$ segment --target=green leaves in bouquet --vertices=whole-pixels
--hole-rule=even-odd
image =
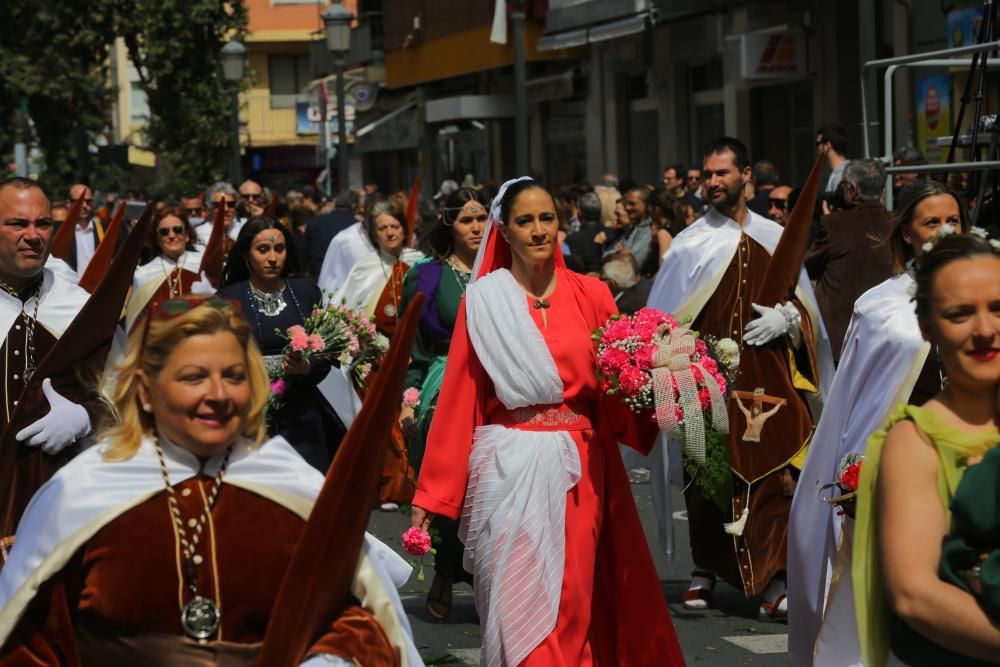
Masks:
[[[719,507],[723,513],[728,513],[731,507],[733,478],[726,439],[726,435],[712,429],[706,429],[706,461],[700,465],[684,452],[683,463],[685,472],[691,483],[701,490],[703,494]]]

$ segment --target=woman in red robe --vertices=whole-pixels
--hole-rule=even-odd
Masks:
[[[647,453],[657,435],[652,420],[633,415],[618,401],[605,398],[595,374],[596,360],[590,334],[618,310],[608,289],[601,281],[567,271],[557,242],[558,222],[551,194],[529,178],[506,183],[493,203],[491,218],[466,297],[458,315],[439,404],[448,408],[435,414],[413,504],[413,525],[427,528],[435,515],[460,518],[466,569],[475,574],[476,603],[483,627],[482,664],[491,666],[683,665],[683,659],[639,520],[617,445],[619,441]]]

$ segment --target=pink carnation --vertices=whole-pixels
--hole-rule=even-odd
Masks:
[[[697,338],[695,341],[696,355],[700,357],[707,356],[708,352],[707,346],[705,342],[701,338]]]
[[[642,345],[635,353],[634,358],[635,363],[641,370],[651,370],[654,356],[657,350],[657,346],[652,344]]]
[[[632,327],[628,320],[623,318],[618,320],[613,321],[606,325],[602,339],[607,344],[617,342],[629,337],[632,333]]]
[[[308,336],[308,346],[311,352],[319,352],[325,349],[325,342],[323,338],[318,334],[315,333]]]
[[[270,386],[270,392],[276,396],[281,397],[284,395],[287,388],[287,382],[283,379],[279,378],[271,381]]]
[[[415,387],[410,387],[403,392],[402,401],[404,405],[415,406],[419,405],[420,397],[420,393]]]
[[[422,557],[431,551],[431,536],[425,531],[416,527],[412,527],[402,534],[402,542],[403,550],[409,555],[417,557]]]
[[[307,349],[309,345],[309,337],[304,328],[298,324],[289,328],[287,332],[290,338],[292,349],[296,351],[303,351]]]
[[[650,341],[656,333],[660,325],[659,322],[652,320],[646,320],[642,321],[637,321],[633,324],[632,331],[633,335],[637,336],[642,341]]]
[[[614,347],[608,347],[601,355],[599,361],[600,370],[607,375],[616,375],[620,373],[624,367],[629,365],[630,358],[628,353],[624,350]]]
[[[630,397],[634,397],[640,394],[647,383],[649,379],[648,375],[633,365],[629,364],[622,369],[618,378],[620,387],[625,394]]]

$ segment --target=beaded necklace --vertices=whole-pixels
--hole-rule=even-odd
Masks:
[[[247,296],[250,306],[251,311],[253,312],[258,342],[263,344],[263,331],[260,314],[253,291],[254,289],[248,279],[246,290]],[[282,291],[287,288],[287,290],[298,314],[301,322],[305,323],[305,317],[298,299],[293,289],[285,281]]]

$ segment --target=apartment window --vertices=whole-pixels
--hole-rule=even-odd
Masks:
[[[294,108],[296,98],[310,80],[310,64],[308,55],[270,55],[269,60],[269,82],[272,108]]]
[[[142,89],[140,82],[136,81],[131,81],[129,88],[129,108],[130,120],[134,123],[143,123],[149,120],[149,106],[146,91]]]

